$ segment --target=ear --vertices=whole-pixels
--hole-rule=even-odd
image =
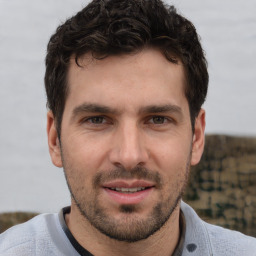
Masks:
[[[52,111],[49,111],[47,114],[47,127],[48,143],[49,151],[51,158],[53,164],[58,167],[62,167],[62,163],[61,154],[60,144],[56,128]]]
[[[201,109],[195,121],[192,148],[191,165],[195,165],[199,163],[200,160],[203,153],[205,140],[205,132],[204,134],[205,128],[205,113],[204,109]]]

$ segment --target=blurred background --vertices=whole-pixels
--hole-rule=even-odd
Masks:
[[[61,207],[68,205],[70,200],[62,170],[53,166],[48,153],[46,131],[46,99],[44,89],[44,61],[47,42],[57,26],[85,6],[88,1],[80,0],[0,0],[0,212],[19,211],[44,212],[54,212],[59,211]],[[256,0],[214,0],[174,0],[165,2],[174,4],[180,13],[192,21],[197,29],[209,63],[210,82],[208,98],[204,106],[207,114],[206,134],[220,134],[256,137],[256,60]]]

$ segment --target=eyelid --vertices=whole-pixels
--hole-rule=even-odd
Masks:
[[[97,115],[94,115],[88,116],[84,118],[81,119],[81,123],[88,123],[92,125],[96,125],[100,125],[104,124],[108,122],[107,117],[103,116],[105,115],[100,115],[101,114]],[[102,118],[103,120],[103,122],[102,123],[98,123],[98,124],[97,123],[93,123],[92,120],[94,118]]]
[[[107,116],[100,114],[99,115],[95,114],[93,115],[87,116],[81,119],[80,123],[87,123],[91,125],[101,125],[113,123],[113,120]],[[145,123],[148,123],[154,125],[162,125],[170,123],[175,123],[176,121],[172,117],[159,114],[153,114],[155,115],[151,115],[145,118]],[[154,123],[153,120],[155,118],[164,118],[163,123]],[[102,123],[93,123],[92,120],[94,118],[101,118],[103,119]]]
[[[174,123],[175,121],[174,119],[168,116],[160,115],[156,115],[158,114],[150,116],[147,120],[147,122],[151,123],[149,124],[161,125],[169,123]],[[164,122],[159,124],[157,124],[153,122],[152,123],[153,118],[163,118],[164,120]]]

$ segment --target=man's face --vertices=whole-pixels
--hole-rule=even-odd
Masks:
[[[78,67],[72,59],[68,75],[69,94],[67,98],[62,121],[60,146],[56,142],[56,148],[60,148],[59,154],[50,150],[54,164],[58,166],[63,166],[72,197],[72,207],[77,207],[85,218],[85,222],[89,222],[104,234],[115,239],[131,242],[144,239],[161,228],[168,219],[178,204],[187,180],[190,165],[199,161],[198,156],[191,151],[196,149],[192,131],[188,103],[184,94],[185,77],[182,65],[170,63],[159,51],[148,49],[133,55],[114,56],[101,60],[94,60],[88,55],[79,61],[82,67]],[[49,128],[50,141],[52,136]]]

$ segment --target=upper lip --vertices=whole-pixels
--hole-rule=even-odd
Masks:
[[[147,187],[152,187],[156,186],[152,182],[143,180],[117,180],[113,181],[107,182],[102,185],[102,187],[109,188],[130,188]]]

